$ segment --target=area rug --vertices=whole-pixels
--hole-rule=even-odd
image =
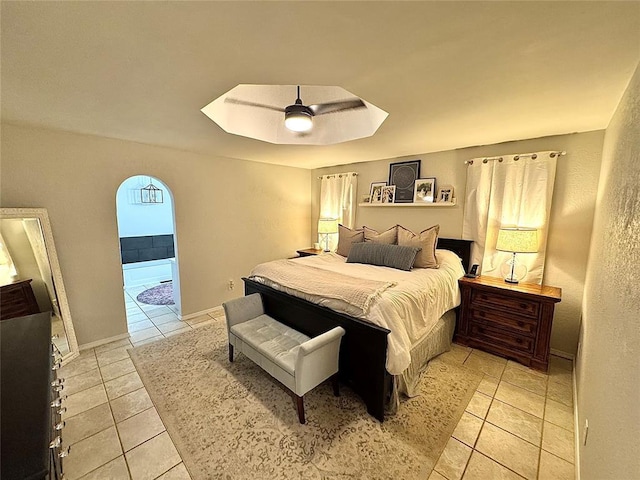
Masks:
[[[347,387],[341,385],[341,397],[335,397],[329,381],[320,385],[305,396],[306,425],[299,424],[293,400],[281,385],[242,354],[237,354],[234,363],[229,363],[226,327],[224,321],[130,350],[136,368],[167,430],[193,479],[427,479],[481,379],[481,375],[463,367],[438,358],[434,359],[422,375],[419,396],[402,402],[397,414],[380,423],[368,414],[362,401]]]
[[[174,305],[172,282],[167,282],[146,290],[142,292],[136,297],[139,302],[151,305]]]

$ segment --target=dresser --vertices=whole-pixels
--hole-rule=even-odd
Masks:
[[[301,257],[318,255],[323,253],[325,252],[321,249],[307,248],[309,249],[303,249],[297,250],[298,255]]]
[[[57,480],[63,479],[62,458],[68,454],[68,449],[64,449],[61,436],[64,424],[61,420],[63,398],[61,394],[63,380],[56,377],[57,369],[60,365],[59,356],[51,342],[51,326],[50,311],[27,316],[11,318],[0,322],[0,398],[2,409],[0,420],[0,478],[10,480],[38,479]]]
[[[6,285],[0,286],[0,320],[34,314],[40,311],[34,294],[31,285],[32,279],[25,279],[23,280],[17,280],[10,284]]]
[[[553,286],[522,283],[510,285],[500,278],[480,276],[476,278],[461,278],[459,282],[462,298],[459,316],[454,337],[455,342],[511,359],[538,370],[548,371],[550,340],[555,304],[561,301],[561,289]]]

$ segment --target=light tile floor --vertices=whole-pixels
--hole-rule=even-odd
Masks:
[[[572,361],[551,355],[549,373],[545,374],[490,354],[454,344],[453,349],[443,355],[454,361],[484,373],[484,377],[439,459],[429,479],[434,480],[526,479],[535,480],[574,480],[574,422],[572,388]]]
[[[125,301],[128,329],[132,344],[136,346],[190,330],[191,326],[194,322],[190,321],[184,322],[179,320],[178,315],[178,310],[175,305],[150,305],[139,302],[136,297],[142,292],[159,284],[160,283],[153,284],[129,288],[125,289]],[[207,321],[199,316],[199,321]]]
[[[136,296],[154,284],[124,291],[130,337],[82,352],[80,356],[60,369],[58,376],[65,379],[63,394],[67,395],[64,405],[67,409],[63,416],[66,425],[63,432],[64,446],[71,445],[71,452],[64,462],[66,480],[84,479],[141,480],[145,479],[190,480],[189,475],[130,359],[127,349],[224,320],[224,313],[221,307],[212,313],[184,321],[179,320],[174,306],[153,306],[137,302]]]
[[[79,357],[60,369],[59,377],[65,378],[66,403],[64,443],[73,447],[65,462],[66,479],[70,480],[81,479],[141,479],[186,480],[190,477],[128,355],[129,348],[224,320],[223,310],[182,322],[170,307],[146,306],[135,301],[135,296],[147,287],[141,287],[139,291],[128,292],[127,309],[131,338],[118,341],[82,352]],[[428,480],[533,479],[574,479],[574,436],[571,361],[552,356],[550,370],[547,375],[481,351],[455,345],[452,350],[444,354],[451,360],[483,373],[484,376]]]

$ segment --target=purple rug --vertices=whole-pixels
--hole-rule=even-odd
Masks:
[[[173,296],[172,282],[167,282],[144,291],[137,296],[137,300],[140,302],[151,305],[174,305]]]

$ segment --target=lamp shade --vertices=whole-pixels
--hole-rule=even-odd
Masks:
[[[496,246],[496,250],[517,253],[534,253],[538,251],[537,229],[521,228],[500,228]]]
[[[330,218],[320,218],[318,224],[318,234],[333,234],[338,232],[338,220]]]

